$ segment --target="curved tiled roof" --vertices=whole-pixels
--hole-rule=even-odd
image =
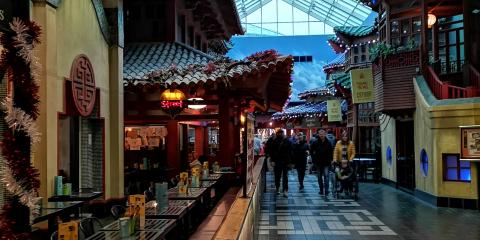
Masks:
[[[344,65],[346,61],[346,55],[347,54],[343,53],[336,56],[336,57],[328,62],[327,63],[327,64],[323,66],[323,69],[326,70],[330,68],[340,67]]]
[[[210,82],[222,81],[227,83],[230,79],[254,72],[260,72],[269,69],[274,69],[279,65],[287,65],[293,63],[292,56],[276,56],[268,60],[262,61],[251,61],[247,60],[239,61],[233,61],[229,59],[215,59],[211,56],[182,44],[176,43],[140,43],[127,46],[125,52],[124,75],[124,84],[142,85],[143,84],[160,84],[166,87],[172,85],[187,85]]]
[[[138,43],[126,44],[124,51],[124,67],[123,69],[124,79],[129,80],[143,80],[148,79],[148,74],[159,69],[166,69],[174,65],[179,68],[185,68],[189,65],[194,64],[205,64],[213,60],[213,57],[202,52],[180,43],[170,43],[157,42],[153,43]]]
[[[284,111],[275,113],[272,115],[272,119],[279,119],[287,117],[302,117],[322,114],[327,113],[327,104],[326,100],[321,102],[307,102],[303,104],[296,106],[284,109]],[[343,100],[342,99],[341,105],[342,113],[346,113],[348,108],[347,103],[347,101]]]
[[[322,95],[329,96],[333,96],[328,88],[320,87],[318,88],[316,88],[304,91],[305,92],[302,92],[298,95],[300,99],[304,99],[309,97],[312,96]]]
[[[339,27],[334,27],[334,31],[337,33],[355,37],[360,37],[369,35],[374,32],[375,28],[374,26],[337,26]]]
[[[327,80],[326,84],[328,88],[333,88],[335,83],[345,88],[350,89],[351,87],[350,73],[335,73],[333,75],[332,73],[330,79]]]

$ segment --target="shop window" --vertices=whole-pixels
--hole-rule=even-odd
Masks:
[[[443,154],[443,177],[444,181],[455,181],[470,182],[471,180],[471,163],[468,161],[460,161],[460,155],[458,154]]]
[[[194,28],[195,27],[191,26],[189,27],[188,28],[188,38],[189,46],[194,47]]]
[[[420,42],[421,28],[421,21],[420,17],[413,17],[415,18],[410,18],[399,20],[394,20],[390,22],[391,30],[391,44],[395,46],[408,46],[412,40],[415,46],[418,46]]]
[[[386,150],[386,159],[388,166],[392,166],[392,150],[390,146],[388,146]]]
[[[354,63],[358,63],[358,56],[354,56]]]
[[[186,20],[185,15],[179,15],[178,18],[178,28],[180,41],[183,43],[186,43]]]
[[[442,74],[446,74],[460,72],[462,71],[462,67],[464,64],[465,57],[464,50],[464,40],[463,17],[462,15],[457,15],[452,17],[440,18],[438,22],[438,46],[439,58],[437,63],[436,61],[436,69]]]
[[[428,174],[428,169],[429,161],[428,156],[425,150],[426,149],[422,149],[420,155],[420,163],[423,176],[425,176],[425,178]]]
[[[366,62],[366,56],[364,55],[361,56],[361,60],[362,64],[364,62]]]

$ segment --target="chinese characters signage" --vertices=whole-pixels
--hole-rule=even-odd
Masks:
[[[480,160],[480,128],[462,128],[461,131],[461,159],[478,160]]]
[[[339,100],[328,100],[327,102],[327,106],[328,122],[333,122],[342,121],[342,118],[341,105]]]
[[[363,103],[374,102],[373,87],[373,77],[371,68],[366,68],[362,69],[355,69],[350,71],[351,76],[352,87],[351,85],[352,91],[352,99],[354,104]]]

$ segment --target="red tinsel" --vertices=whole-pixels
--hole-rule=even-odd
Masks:
[[[0,33],[0,44],[4,47],[0,57],[0,71],[5,72],[7,77],[8,81],[13,82],[13,103],[15,107],[20,109],[27,113],[35,120],[38,116],[38,106],[39,100],[38,91],[38,87],[31,72],[31,64],[21,57],[19,53],[21,49],[17,46],[22,43],[15,40],[17,33],[12,30]],[[26,133],[21,131],[6,131],[3,135],[3,140],[0,145],[1,152],[6,161],[6,166],[11,172],[16,181],[22,184],[23,189],[37,191],[40,185],[39,177],[38,171],[31,165],[30,158],[30,140]],[[21,220],[28,219],[20,209],[16,204],[19,204],[18,199],[11,203],[6,203],[0,216],[0,240],[21,239],[28,239],[28,233],[22,232],[22,226],[26,223]],[[39,43],[40,27],[34,22],[27,21],[22,23],[26,26],[27,39],[25,44],[35,44]]]

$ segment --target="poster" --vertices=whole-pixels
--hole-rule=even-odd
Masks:
[[[356,69],[350,70],[350,74],[352,85],[351,84],[352,92],[352,99],[354,104],[363,103],[374,102],[374,95],[373,76],[371,66],[370,68]]]
[[[58,239],[61,240],[78,240],[78,221],[70,221],[72,222],[60,223],[58,226]]]
[[[178,188],[179,194],[187,194],[188,176],[188,172],[181,172],[180,175],[179,183],[178,184]]]
[[[335,122],[342,121],[341,103],[340,102],[339,100],[328,100],[327,103],[327,110],[328,122]]]
[[[476,160],[480,160],[480,128],[461,128],[461,159]]]
[[[250,191],[253,184],[253,179],[254,157],[254,119],[253,117],[250,113],[246,119],[246,123],[247,145],[247,162],[246,167],[247,165],[246,180],[247,192],[249,192]]]
[[[129,198],[129,211],[132,216],[136,216],[145,217],[145,196],[143,195],[130,195]]]

